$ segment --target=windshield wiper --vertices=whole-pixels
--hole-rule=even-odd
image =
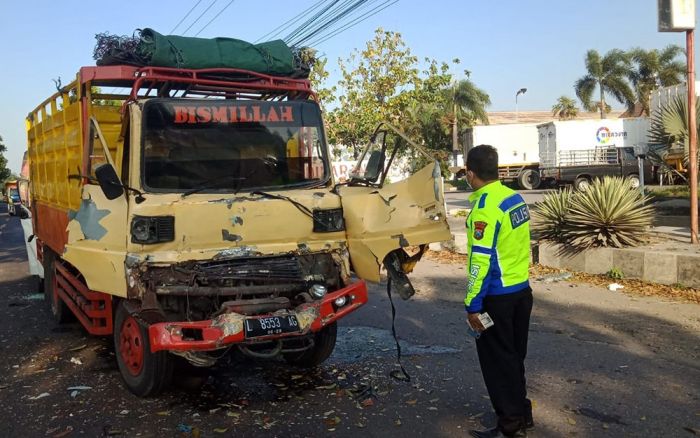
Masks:
[[[213,178],[206,181],[198,186],[188,190],[182,193],[181,197],[184,198],[189,195],[209,189],[217,187],[221,182],[230,181],[234,181],[241,182],[247,179],[247,177],[236,177],[229,175],[221,177]]]

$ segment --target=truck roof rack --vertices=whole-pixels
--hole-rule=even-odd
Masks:
[[[159,67],[111,66],[98,66],[94,67],[81,67],[79,76],[82,83],[90,82],[95,86],[119,87],[132,88],[128,100],[134,100],[140,97],[210,97],[234,99],[254,99],[271,100],[316,98],[308,80],[274,76],[240,69],[222,68],[201,69],[197,70]]]

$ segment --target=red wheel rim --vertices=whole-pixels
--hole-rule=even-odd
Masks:
[[[131,316],[127,316],[121,324],[119,341],[119,354],[121,355],[122,361],[131,375],[135,376],[139,375],[143,366],[144,346],[140,329],[136,320]]]

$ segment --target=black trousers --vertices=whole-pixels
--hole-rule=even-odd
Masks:
[[[524,361],[527,351],[529,324],[533,301],[531,288],[522,291],[506,295],[486,296],[483,302],[483,312],[487,312],[495,324],[483,332],[476,342],[478,355],[483,377],[489,394],[492,405],[498,418],[498,427],[506,435],[512,434],[525,426],[526,421],[532,421],[532,410],[530,401],[527,397]]]

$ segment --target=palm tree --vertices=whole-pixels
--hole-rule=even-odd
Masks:
[[[552,114],[557,117],[561,120],[571,120],[577,117],[579,111],[576,105],[575,100],[566,96],[560,96],[557,100],[556,104],[552,106]]]
[[[661,50],[656,49],[646,50],[637,47],[628,53],[636,67],[630,71],[629,78],[635,88],[637,95],[637,99],[641,103],[646,114],[649,114],[649,98],[651,92],[661,86],[669,86],[678,84],[682,82],[684,78],[686,68],[686,64],[682,61],[677,59],[678,55],[684,54],[684,50],[680,47],[676,45],[670,45]]]
[[[634,104],[634,93],[625,79],[629,75],[631,67],[629,56],[619,49],[614,49],[607,52],[602,58],[596,50],[590,50],[586,53],[585,62],[587,74],[575,82],[576,95],[581,101],[584,108],[589,111],[599,110],[601,119],[605,118],[605,113],[608,106],[605,101],[605,94],[610,95],[619,102],[625,104],[628,108],[632,108]],[[597,87],[601,98],[596,102],[592,102],[591,99]]]
[[[446,101],[452,104],[451,112],[448,110],[446,117],[452,127],[453,152],[455,153],[455,166],[456,164],[456,154],[458,149],[458,138],[459,128],[458,126],[460,121],[470,124],[480,121],[485,124],[489,124],[486,107],[491,104],[489,95],[484,91],[480,89],[469,79],[463,79],[456,82],[450,87],[445,89],[446,97]]]

